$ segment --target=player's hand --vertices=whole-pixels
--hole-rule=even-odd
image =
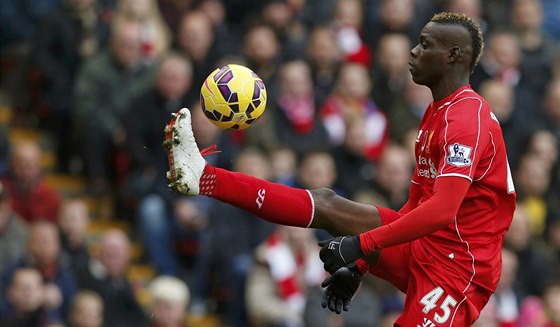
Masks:
[[[349,306],[353,296],[361,284],[362,275],[359,271],[355,263],[351,263],[350,265],[340,268],[336,272],[325,279],[321,285],[322,287],[326,287],[326,289],[322,299],[322,307],[327,308],[331,311],[340,314],[342,310],[347,311],[349,310]]]
[[[343,236],[327,240],[323,240],[318,243],[322,248],[319,255],[324,264],[324,269],[330,273],[333,274],[340,268],[348,264],[353,262],[364,255],[361,249],[359,238],[358,236]]]

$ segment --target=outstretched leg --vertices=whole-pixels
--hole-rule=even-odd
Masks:
[[[192,133],[189,109],[182,109],[174,118],[166,128],[166,139],[165,143],[169,156],[170,171],[167,175],[171,182],[170,187],[179,192],[188,195],[207,195],[248,211],[260,217],[276,224],[324,229],[335,236],[342,235],[356,235],[380,226],[381,220],[377,208],[373,206],[357,203],[336,195],[334,191],[328,189],[308,190],[293,188],[259,179],[239,173],[213,167],[205,162],[200,153]]]

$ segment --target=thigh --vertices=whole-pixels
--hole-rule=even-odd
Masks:
[[[471,285],[465,289],[465,281],[458,281],[447,278],[438,278],[433,276],[429,276],[427,272],[412,261],[410,272],[408,288],[403,312],[395,324],[397,326],[413,326],[432,327],[451,326],[462,327],[471,326],[478,317],[481,310],[490,298],[491,292],[479,288],[474,285]]]
[[[369,272],[374,275],[389,282],[400,290],[405,293],[407,293],[410,265],[411,242],[398,245],[386,248],[379,251],[380,253],[374,264],[372,264],[367,260],[371,265]],[[387,208],[377,207],[382,225],[386,225],[400,218],[402,215],[395,211]]]
[[[389,282],[405,294],[406,292],[407,294],[410,270],[410,243],[405,243],[403,244],[383,249],[382,249],[376,263],[369,268],[369,272],[375,276],[385,280]]]

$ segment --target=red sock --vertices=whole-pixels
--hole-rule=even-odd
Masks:
[[[314,203],[309,190],[293,188],[263,180],[240,173],[227,171],[207,164],[200,182],[200,194],[209,196],[243,209],[268,221],[282,225],[302,227],[309,227],[312,221],[314,212]]]

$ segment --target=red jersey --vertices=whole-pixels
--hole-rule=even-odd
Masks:
[[[419,205],[433,196],[434,179],[447,176],[455,176],[467,179],[472,183],[466,194],[453,223],[442,229],[412,242],[412,255],[420,265],[430,276],[430,266],[448,278],[458,278],[465,281],[465,289],[474,284],[490,291],[495,291],[501,270],[501,251],[503,237],[510,225],[515,207],[515,192],[500,126],[496,118],[492,113],[487,102],[468,85],[459,89],[444,99],[430,104],[421,121],[415,147],[416,165],[412,181],[419,186]]]
[[[58,215],[60,204],[60,196],[56,190],[46,185],[44,181],[39,181],[30,191],[23,191],[18,188],[15,181],[10,178],[5,178],[1,181],[8,191],[10,199],[10,204],[12,208],[26,223],[31,224],[38,220],[47,220],[56,224],[58,220]]]

